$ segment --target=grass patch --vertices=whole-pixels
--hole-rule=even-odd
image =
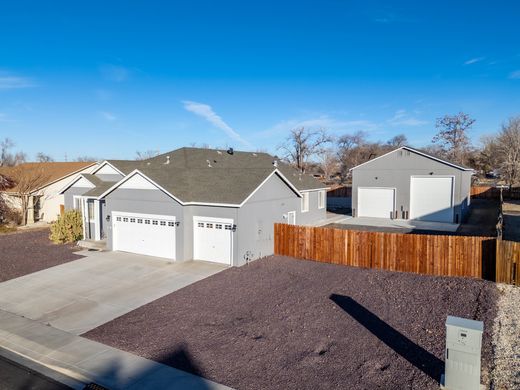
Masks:
[[[5,234],[14,232],[18,229],[17,228],[12,226],[6,225],[0,225],[0,234]]]

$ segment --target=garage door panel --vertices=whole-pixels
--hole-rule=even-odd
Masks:
[[[395,188],[371,188],[367,187],[358,189],[358,208],[357,217],[390,218],[394,210],[395,200]]]
[[[122,251],[152,256],[175,259],[176,244],[175,239],[175,216],[159,216],[139,214],[121,214],[114,212],[113,214],[114,222],[113,226],[114,250]]]
[[[221,263],[231,265],[232,255],[232,243],[233,221],[226,219],[206,219],[202,217],[194,217],[194,259]]]
[[[453,177],[440,177],[431,176],[427,177],[411,177],[410,204],[410,218],[421,220],[439,222],[453,222],[453,217],[454,213],[453,206]]]

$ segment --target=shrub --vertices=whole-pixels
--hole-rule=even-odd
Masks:
[[[58,220],[51,225],[51,233],[49,237],[54,243],[70,243],[80,241],[83,237],[83,226],[81,213],[76,210],[65,211],[63,215],[59,216]]]

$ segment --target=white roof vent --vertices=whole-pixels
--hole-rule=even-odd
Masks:
[[[166,160],[164,164],[166,165],[170,164],[170,156],[166,156]]]
[[[272,163],[274,167],[278,167],[278,161],[276,160],[275,159]]]
[[[222,155],[222,151],[218,150],[217,149],[217,154]]]
[[[257,155],[256,153],[252,153],[252,154],[255,158]]]
[[[211,168],[212,166],[210,160],[206,160],[207,164],[207,166]]]

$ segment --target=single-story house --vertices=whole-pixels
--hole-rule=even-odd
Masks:
[[[352,177],[352,212],[354,217],[370,217],[394,219],[409,219],[453,223],[459,223],[463,221],[467,214],[470,202],[471,178],[474,173],[472,169],[429,155],[421,151],[408,147],[402,147],[368,161],[351,169]]]
[[[5,199],[8,206],[16,209],[22,211],[22,196],[26,196],[28,201],[27,214],[27,222],[31,223],[39,221],[52,222],[56,220],[64,206],[64,195],[60,193],[61,189],[72,179],[76,177],[81,173],[87,173],[93,170],[98,164],[94,162],[37,162],[32,163],[25,163],[12,167],[0,167],[0,174],[10,178],[15,184],[15,186],[3,191],[1,195]]]
[[[84,236],[86,240],[105,241],[107,249],[160,257],[178,261],[196,259],[238,266],[248,261],[272,254],[274,250],[274,223],[309,224],[326,219],[326,186],[311,176],[300,172],[269,154],[194,148],[181,148],[144,161],[105,160],[90,174],[82,174],[61,191],[65,196],[65,208],[81,210],[84,218]]]

